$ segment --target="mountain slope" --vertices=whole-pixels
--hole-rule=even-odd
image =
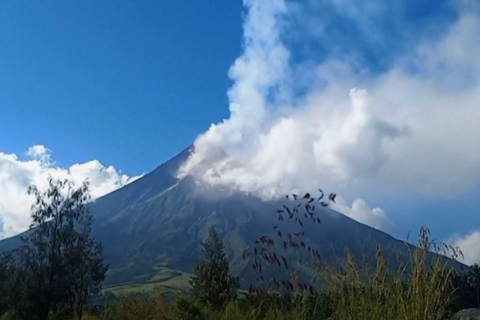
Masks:
[[[179,180],[174,176],[178,168],[190,153],[187,149],[142,178],[122,188],[95,201],[91,206],[94,217],[93,236],[102,242],[105,248],[105,257],[110,269],[107,275],[106,285],[117,285],[127,283],[144,283],[158,280],[167,271],[175,270],[176,274],[192,272],[194,261],[201,256],[201,241],[206,237],[208,226],[215,225],[226,246],[227,255],[230,261],[233,272],[242,277],[242,285],[246,286],[249,282],[254,281],[255,275],[242,257],[243,250],[252,244],[255,239],[265,234],[275,237],[272,226],[278,222],[276,210],[285,202],[281,201],[266,202],[256,197],[220,190],[213,190],[198,185],[189,177]],[[330,261],[343,257],[345,248],[357,253],[372,255],[377,244],[405,251],[405,244],[384,233],[359,223],[328,208],[316,209],[316,214],[321,220],[321,224],[305,224],[305,243],[318,249],[323,260]],[[0,242],[0,251],[10,248],[18,243],[17,237]],[[287,232],[298,227],[291,221],[285,221]],[[306,273],[312,272],[305,269]]]

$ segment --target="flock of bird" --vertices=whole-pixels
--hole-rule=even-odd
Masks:
[[[335,203],[336,194],[332,193],[328,195],[328,200],[324,200],[325,193],[319,188],[320,196],[314,198],[310,193],[306,193],[302,198],[295,194],[287,195],[285,199],[294,201],[292,206],[284,205],[276,211],[278,218],[278,223],[273,226],[274,236],[263,235],[256,239],[252,248],[248,248],[244,250],[242,256],[243,260],[248,260],[256,276],[257,282],[264,282],[267,268],[277,267],[285,270],[292,275],[294,271],[287,261],[286,254],[279,253],[281,247],[285,253],[289,250],[295,250],[307,252],[309,257],[320,260],[321,258],[319,251],[312,246],[308,244],[304,238],[305,234],[304,225],[308,220],[316,224],[321,224],[321,220],[315,213],[315,205],[318,204],[323,207],[328,207],[331,201]],[[313,293],[315,289],[309,284],[301,283],[297,281],[271,279],[267,282],[278,290],[285,290],[290,291],[299,290]],[[285,220],[294,222],[295,225],[301,229],[296,232],[282,232],[281,225]],[[250,283],[249,291],[250,295],[261,291]]]

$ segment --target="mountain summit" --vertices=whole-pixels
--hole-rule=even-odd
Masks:
[[[277,210],[286,200],[265,201],[254,196],[218,189],[214,190],[198,185],[190,176],[179,180],[176,176],[179,167],[190,155],[190,147],[143,177],[120,189],[96,200],[91,206],[94,217],[93,235],[104,244],[106,262],[109,266],[106,283],[109,286],[162,283],[167,281],[172,287],[186,285],[186,281],[176,282],[172,280],[192,272],[194,261],[201,256],[201,242],[205,237],[210,226],[215,226],[226,247],[226,252],[233,272],[241,278],[243,287],[247,286],[250,281],[254,281],[254,274],[250,270],[249,260],[241,258],[245,248],[252,247],[255,240],[262,235],[272,235],[273,239],[278,232],[271,227],[277,223]],[[355,253],[372,254],[377,244],[387,247],[401,248],[405,249],[405,244],[382,232],[357,222],[331,209],[318,206],[316,213],[322,224],[306,224],[304,243],[316,248],[324,261],[333,261],[343,257],[346,248]],[[0,251],[8,249],[18,243],[18,236],[0,242]]]

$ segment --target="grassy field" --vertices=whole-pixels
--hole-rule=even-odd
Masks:
[[[146,283],[137,284],[135,283],[128,283],[116,286],[108,287],[104,289],[105,292],[109,292],[117,296],[141,293],[147,294],[151,294],[155,292],[182,292],[187,290],[190,288],[189,279],[193,276],[191,274],[176,270],[169,269],[163,265],[159,265],[154,269],[156,271]]]

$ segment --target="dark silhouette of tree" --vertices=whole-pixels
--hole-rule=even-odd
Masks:
[[[9,285],[8,278],[8,266],[5,260],[5,256],[0,259],[0,317],[7,311],[9,307],[11,302],[11,298],[12,294],[11,289]]]
[[[84,305],[90,295],[99,291],[100,285],[104,278],[106,270],[103,260],[102,247],[90,237],[92,217],[86,205],[90,198],[88,187],[88,183],[84,183],[77,189],[71,181],[65,180],[55,180],[50,177],[48,190],[44,192],[39,191],[36,187],[30,187],[28,193],[36,198],[32,210],[32,223],[31,228],[27,235],[23,238],[24,244],[10,254],[9,263],[11,287],[16,291],[14,306],[18,313],[18,318],[45,320],[51,315],[62,317],[75,312],[81,320]]]
[[[214,227],[210,227],[207,239],[202,243],[205,259],[199,260],[195,263],[194,268],[196,276],[190,280],[192,287],[192,296],[202,303],[214,308],[221,308],[229,301],[236,299],[238,287],[238,279],[230,274],[228,262],[224,250],[224,246],[219,237]]]
[[[478,264],[474,264],[468,272],[467,271],[466,278],[466,283],[469,290],[471,299],[472,305],[476,307],[480,307],[480,267]]]
[[[480,308],[480,267],[478,264],[474,264],[467,272],[457,275],[454,280],[456,289],[456,302],[455,309]]]

